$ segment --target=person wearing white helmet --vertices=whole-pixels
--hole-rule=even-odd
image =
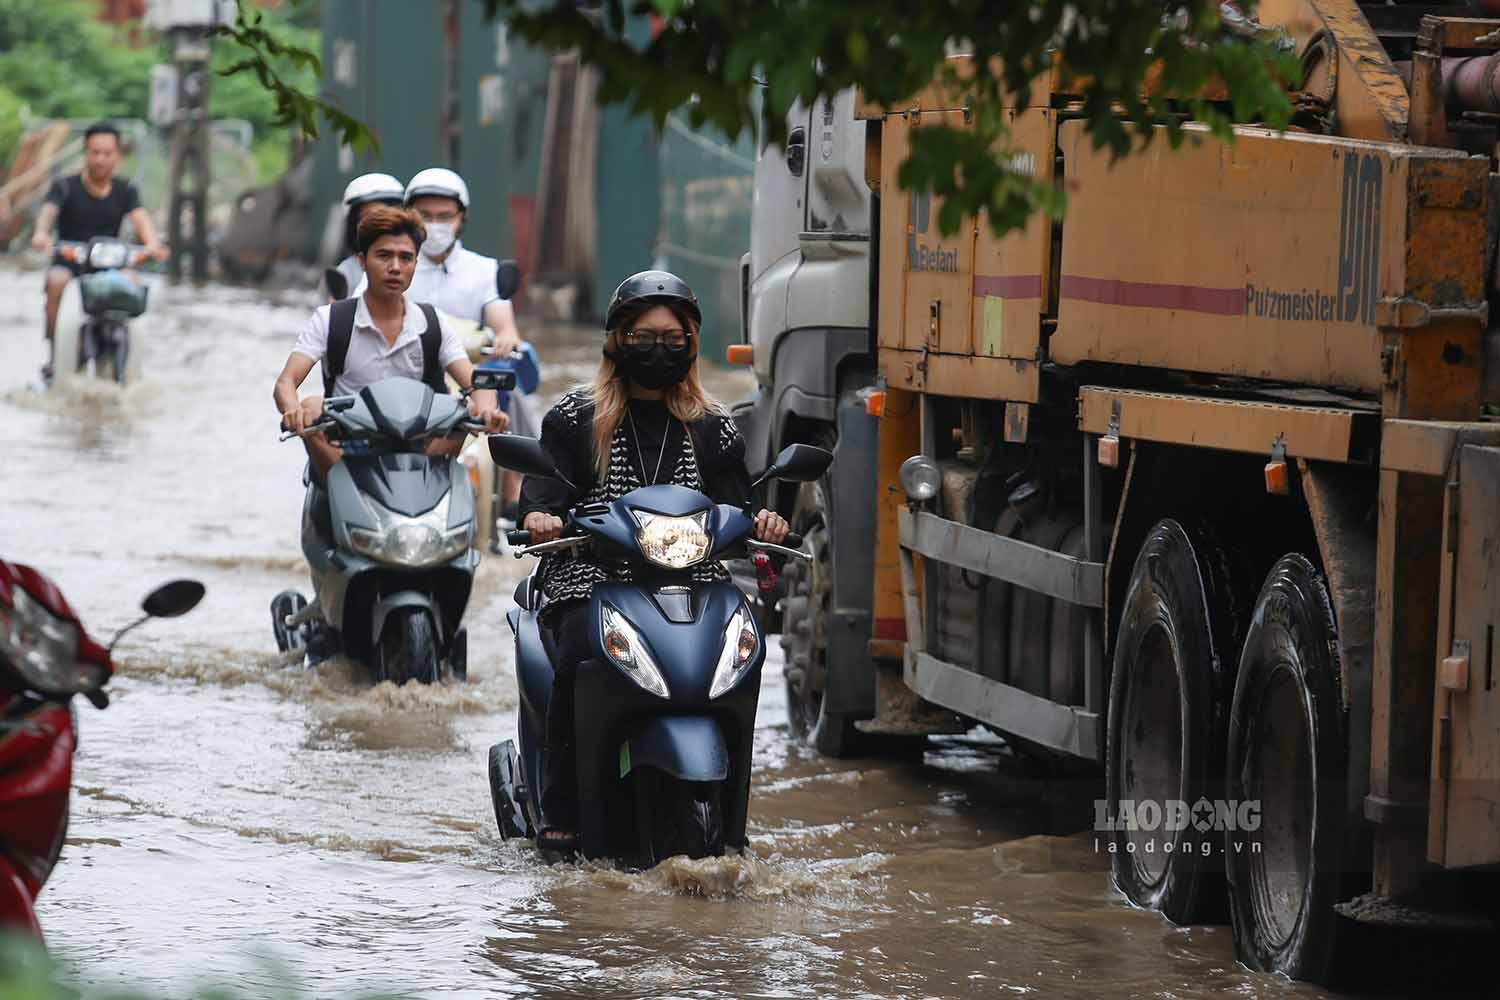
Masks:
[[[510,301],[500,298],[496,289],[497,260],[464,247],[460,238],[471,197],[466,183],[456,171],[433,166],[415,173],[405,188],[405,205],[420,216],[427,230],[410,291],[417,300],[429,302],[444,313],[488,327],[493,337],[491,354],[508,355],[519,348],[521,340]],[[539,421],[529,397],[517,392],[510,394],[511,432],[533,436],[540,432]],[[520,475],[506,470],[501,475],[502,505],[506,512],[513,511],[520,495]]]
[[[344,190],[342,201],[345,214],[344,227],[344,248],[347,254],[331,271],[343,277],[342,287],[331,274],[325,276],[325,283],[330,301],[348,297],[351,290],[360,286],[364,279],[364,272],[355,249],[358,224],[367,206],[376,205],[400,206],[404,203],[405,188],[397,178],[385,173],[374,172],[361,175],[351,180]]]

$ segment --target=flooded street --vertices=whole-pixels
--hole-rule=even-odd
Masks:
[[[276,654],[267,602],[284,587],[308,588],[297,543],[303,449],[278,440],[270,386],[314,303],[312,294],[158,287],[133,343],[144,352],[145,381],[121,393],[110,385],[47,396],[28,389],[42,360],[39,274],[0,269],[0,445],[7,462],[0,498],[0,553],[51,574],[97,639],[130,620],[147,589],[177,575],[203,579],[209,594],[192,615],[143,627],[121,643],[109,710],[78,704],[80,739],[69,841],[39,904],[49,943],[85,989],[139,985],[180,994],[208,982],[258,997],[285,981],[312,995],[679,997],[1315,996],[1319,991],[1246,972],[1234,962],[1229,927],[1176,928],[1115,894],[1091,834],[1046,836],[1039,784],[1025,781],[998,739],[973,737],[935,743],[921,759],[840,764],[789,746],[776,642],[760,700],[748,857],[668,864],[642,875],[590,864],[546,866],[532,850],[497,835],[484,771],[488,745],[513,735],[516,699],[504,613],[524,565],[486,554],[468,611],[470,683],[444,689],[371,687],[340,661],[308,673]],[[598,351],[588,332],[542,334],[523,325],[544,358],[547,397],[590,370]],[[728,400],[747,389],[744,374],[716,375],[711,387]]]

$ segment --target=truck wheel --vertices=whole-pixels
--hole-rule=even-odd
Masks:
[[[1282,973],[1294,979],[1327,982],[1335,973],[1338,919],[1333,907],[1344,895],[1343,857],[1347,761],[1337,631],[1328,591],[1321,573],[1303,555],[1291,554],[1275,563],[1261,591],[1245,642],[1234,693],[1227,750],[1228,798],[1258,806],[1258,815],[1232,825],[1225,838],[1233,935],[1239,959],[1254,970]]]
[[[832,557],[827,495],[823,482],[801,484],[791,519],[792,530],[803,534],[805,547],[814,555],[813,561],[790,560],[784,570],[786,592],[782,643],[785,656],[785,683],[788,717],[792,735],[830,757],[845,757],[856,753],[855,715],[831,711],[826,707],[828,623],[832,605]]]
[[[1236,577],[1224,552],[1201,531],[1189,531],[1175,520],[1160,520],[1146,539],[1135,562],[1121,616],[1109,692],[1106,773],[1106,807],[1113,826],[1108,832],[1115,885],[1135,904],[1160,911],[1176,924],[1201,922],[1222,914],[1224,897],[1223,864],[1210,823],[1201,831],[1194,822],[1196,802],[1221,798],[1228,694],[1232,686],[1237,618]]]

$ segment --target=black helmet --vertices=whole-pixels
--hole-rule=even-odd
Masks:
[[[604,328],[607,333],[614,329],[621,312],[632,306],[678,304],[690,315],[695,325],[701,325],[702,313],[696,296],[686,282],[670,272],[655,270],[647,270],[635,274],[625,279],[617,288],[611,298],[604,321]]]

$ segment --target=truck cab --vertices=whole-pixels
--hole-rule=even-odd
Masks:
[[[876,378],[875,344],[870,322],[872,227],[877,205],[864,178],[864,122],[855,118],[853,91],[810,107],[798,103],[788,112],[785,150],[760,139],[755,170],[750,249],[741,260],[741,338],[756,372],[757,390],[732,408],[747,445],[747,464],[761,468],[786,444],[801,442],[832,448],[836,459],[824,483],[771,484],[767,505],[785,514],[818,556],[810,567],[788,566],[779,601],[762,609],[768,625],[783,617],[789,711],[795,732],[832,756],[854,752],[854,721],[874,714],[874,681],[869,662],[872,599],[876,425],[865,404]]]

